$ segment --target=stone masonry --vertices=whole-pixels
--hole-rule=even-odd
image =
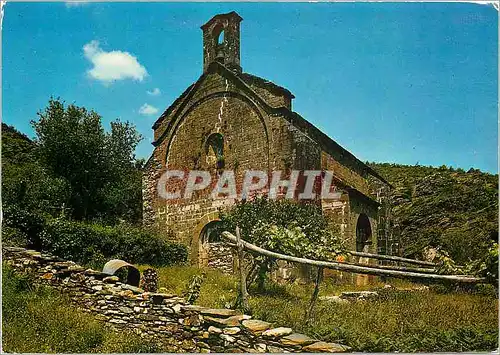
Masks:
[[[282,171],[282,179],[286,179],[291,170],[329,170],[334,172],[334,189],[342,194],[340,200],[321,200],[317,197],[314,202],[320,205],[334,227],[341,231],[351,251],[357,249],[377,253],[377,242],[380,199],[377,193],[381,186],[390,186],[381,176],[298,114],[292,111],[293,94],[288,90],[262,78],[242,72],[240,60],[240,23],[242,19],[237,13],[232,12],[215,16],[203,26],[203,73],[197,81],[186,89],[163,113],[154,124],[154,150],[145,167],[143,189],[145,223],[155,225],[165,232],[171,231],[177,240],[190,248],[190,258],[193,265],[206,266],[211,262],[207,256],[209,242],[202,240],[208,224],[217,222],[219,211],[231,206],[236,201],[228,199],[213,199],[210,194],[216,179],[224,169],[234,170],[238,192],[241,190],[245,170]],[[198,191],[189,199],[165,200],[159,196],[157,190],[159,179],[166,170],[200,170],[209,171],[212,177],[213,185],[203,191]],[[183,191],[186,183],[185,179],[169,179],[166,188],[168,192]],[[297,193],[304,187],[304,180],[302,175],[298,183]],[[259,192],[266,193],[269,189],[269,184]],[[365,223],[360,228],[360,217]],[[319,192],[320,182],[315,188]]]
[[[65,261],[57,257],[22,248],[4,247],[2,251],[4,261],[18,274],[31,275],[34,282],[55,288],[68,295],[75,305],[85,311],[90,313],[116,331],[130,330],[145,338],[165,342],[177,352],[244,352],[251,353],[274,352],[346,352],[350,348],[340,344],[323,342],[295,332],[287,327],[275,327],[270,323],[252,318],[235,310],[225,309],[213,309],[187,304],[184,298],[171,294],[152,292],[146,292],[142,289],[119,282],[118,278],[92,269],[86,269],[70,261]]]

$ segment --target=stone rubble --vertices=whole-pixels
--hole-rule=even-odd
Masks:
[[[313,352],[348,352],[350,348],[340,344],[323,342],[295,332],[291,328],[281,327],[273,328],[271,323],[253,319],[249,316],[235,310],[209,308],[187,304],[183,298],[172,294],[153,292],[146,292],[140,288],[122,283],[114,276],[110,276],[91,269],[86,269],[70,261],[65,261],[54,256],[16,247],[2,247],[3,259],[16,273],[32,275],[35,283],[51,286],[68,295],[79,308],[94,315],[96,319],[107,323],[112,330],[118,331],[131,329],[142,337],[167,343],[177,352],[201,352],[205,353],[240,352],[256,353]]]

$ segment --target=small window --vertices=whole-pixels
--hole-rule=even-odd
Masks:
[[[224,41],[224,27],[223,29],[222,25],[219,25],[214,28],[212,33],[213,37],[215,40],[215,44],[218,45],[222,45]]]
[[[206,142],[205,151],[207,155],[207,163],[212,164],[215,162],[217,169],[222,169],[224,166],[224,143],[223,136],[219,133],[213,133],[208,137]]]
[[[217,40],[217,44],[220,45],[222,45],[224,41],[224,31],[221,31],[218,36]]]

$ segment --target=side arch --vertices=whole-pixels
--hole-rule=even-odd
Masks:
[[[199,264],[200,242],[200,238],[205,227],[207,225],[215,221],[220,221],[220,217],[218,212],[210,212],[205,215],[201,218],[193,231],[191,242],[190,253],[190,260],[192,265],[200,266]]]
[[[362,212],[358,217],[356,227],[356,251],[361,252],[368,252],[364,249],[368,246],[371,245],[372,229],[370,221],[367,215]]]

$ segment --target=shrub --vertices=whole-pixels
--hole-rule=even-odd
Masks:
[[[16,205],[6,205],[3,210],[3,219],[2,223],[3,237],[13,244],[37,249],[41,246],[39,237],[44,227],[45,219],[41,214],[21,208]]]
[[[50,252],[61,257],[86,264],[101,264],[105,261],[112,258],[122,259],[128,262],[146,264],[157,266],[165,266],[185,262],[187,258],[187,249],[182,245],[168,241],[163,237],[151,231],[145,229],[123,225],[112,227],[81,222],[69,221],[61,219],[52,219],[46,225],[42,234],[42,249]]]
[[[288,200],[271,200],[264,197],[258,197],[251,201],[243,201],[238,203],[230,210],[226,212],[221,212],[221,228],[228,231],[235,231],[236,227],[240,228],[242,238],[246,241],[268,250],[289,255],[314,259],[332,260],[344,250],[342,240],[339,233],[330,226],[322,213],[320,206],[310,203],[303,204]],[[266,281],[268,272],[277,266],[276,261],[268,257],[258,256],[252,259],[253,264],[247,278],[248,287],[257,280],[259,292],[262,292]],[[238,297],[234,305],[238,306],[242,298]]]
[[[234,232],[238,224],[243,239],[251,243],[276,252],[301,257],[306,257],[329,260],[333,255],[343,252],[343,244],[339,233],[332,229],[323,215],[320,207],[314,204],[302,204],[288,200],[271,200],[264,198],[257,198],[249,202],[243,201],[227,212],[221,212],[222,229]]]

